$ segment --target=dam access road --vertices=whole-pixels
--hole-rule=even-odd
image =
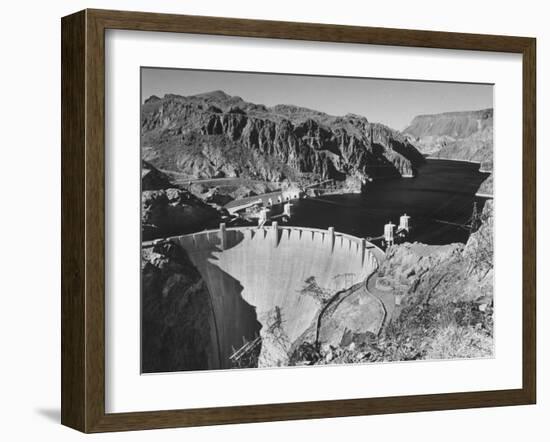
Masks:
[[[230,355],[245,342],[261,337],[262,343],[258,366],[263,367],[288,365],[290,347],[318,318],[327,297],[359,285],[364,287],[349,298],[358,306],[364,305],[369,313],[365,319],[355,318],[353,328],[363,328],[377,332],[382,327],[387,314],[382,302],[369,292],[366,282],[384,258],[384,252],[364,239],[336,232],[331,227],[327,230],[286,226],[280,226],[275,222],[269,227],[237,227],[227,228],[222,223],[219,229],[172,237],[143,244],[144,247],[166,241],[176,244],[184,249],[206,283],[209,292],[215,336],[212,336],[214,352],[209,358],[211,366],[205,369],[231,368]],[[346,320],[345,316],[339,315],[341,322]],[[346,325],[339,324],[339,329],[344,330]]]

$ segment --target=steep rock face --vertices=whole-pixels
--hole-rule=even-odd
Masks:
[[[402,134],[380,124],[369,123],[366,118],[354,115],[336,117],[312,110],[293,106],[281,105],[270,108],[244,101],[238,97],[231,97],[220,91],[188,97],[167,95],[162,98],[152,97],[143,104],[141,123],[143,158],[158,167],[181,172],[200,178],[241,176],[273,181],[279,181],[286,178],[292,180],[305,177],[343,180],[350,175],[359,175],[364,178],[414,174],[415,165],[423,161],[423,157]]]
[[[478,111],[454,112],[430,115],[423,115],[415,117],[409,126],[404,131],[411,141],[422,152],[436,158],[473,161],[480,162],[483,170],[491,172],[493,168],[493,108]],[[479,191],[492,194],[492,179],[490,176]]]
[[[142,371],[146,373],[205,369],[218,367],[215,321],[209,299],[210,295],[204,281],[197,270],[190,261],[184,250],[173,244],[169,243],[142,249],[141,261],[142,275]]]

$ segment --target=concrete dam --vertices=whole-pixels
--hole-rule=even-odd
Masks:
[[[287,365],[289,347],[315,322],[322,307],[321,300],[307,291],[334,294],[366,280],[377,268],[384,255],[380,249],[363,239],[336,232],[331,227],[327,230],[281,226],[274,222],[272,226],[227,228],[222,224],[219,229],[164,239],[182,247],[205,281],[210,297],[213,345],[206,369],[231,368],[231,355],[245,343],[261,338],[261,351],[257,366]]]

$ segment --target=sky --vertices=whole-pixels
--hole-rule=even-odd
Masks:
[[[366,117],[369,121],[382,123],[395,129],[403,130],[416,115],[469,110],[477,110],[493,107],[493,86],[485,84],[456,83],[320,76],[311,76],[198,70],[151,68],[142,68],[142,101],[153,95],[161,97],[168,93],[187,96],[221,89],[229,95],[236,95],[249,102],[271,106],[278,104],[290,104],[310,108],[333,115],[358,114]]]

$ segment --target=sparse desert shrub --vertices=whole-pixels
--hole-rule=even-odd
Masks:
[[[455,324],[453,324],[439,330],[433,339],[430,347],[426,353],[425,359],[447,359],[470,358],[485,358],[493,356],[493,338],[479,327],[461,327]]]
[[[290,356],[289,363],[290,366],[301,365],[315,365],[322,358],[320,351],[319,346],[314,343],[306,342],[302,342]]]

